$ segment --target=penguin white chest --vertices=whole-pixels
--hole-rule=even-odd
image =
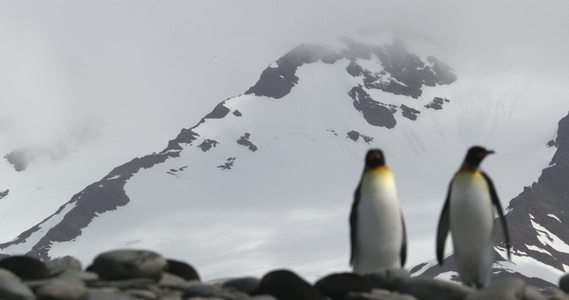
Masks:
[[[450,226],[453,237],[466,242],[470,240],[475,239],[472,243],[489,242],[492,234],[493,224],[493,209],[488,184],[479,172],[472,173],[458,174],[453,183],[451,192],[450,205]]]
[[[453,241],[458,271],[466,282],[472,282],[485,283],[490,275],[490,271],[493,260],[492,253],[493,221],[494,217],[491,197],[488,184],[482,175],[478,172],[464,172],[457,175],[451,188],[450,207],[450,228]]]
[[[360,198],[357,210],[357,216],[356,253],[354,266],[354,270],[359,273],[369,273],[383,268],[400,266],[400,253],[403,240],[403,231],[401,215],[395,181],[391,172],[386,168],[380,168],[377,170],[368,171],[362,180],[360,191]]]

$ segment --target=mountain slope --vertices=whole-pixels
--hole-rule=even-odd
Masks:
[[[116,168],[75,195],[55,212],[11,241],[0,244],[3,254],[24,253],[46,259],[72,254],[87,263],[94,255],[111,248],[132,247],[153,249],[168,256],[192,262],[210,278],[249,274],[258,275],[277,267],[293,268],[307,277],[347,269],[348,245],[347,218],[354,190],[361,174],[363,154],[371,147],[381,147],[388,157],[387,164],[394,170],[409,231],[411,261],[418,263],[433,255],[426,251],[439,205],[447,182],[467,147],[474,143],[492,144],[498,153],[517,153],[511,161],[507,156],[491,174],[503,184],[502,194],[510,195],[544,166],[552,153],[540,141],[549,140],[554,132],[554,119],[567,105],[559,95],[553,93],[551,109],[531,100],[539,90],[516,91],[499,84],[486,89],[492,97],[480,98],[465,94],[474,82],[457,76],[451,68],[432,56],[416,56],[399,41],[382,45],[349,40],[340,48],[306,44],[295,48],[269,66],[261,75],[260,80],[242,95],[221,102],[195,126],[183,129],[162,151],[134,159]],[[515,178],[502,171],[518,165],[517,159],[527,159],[527,153],[517,151],[520,145],[535,150],[534,157]],[[538,125],[521,123],[528,115],[545,120]],[[511,139],[520,129],[531,129],[525,138]]]

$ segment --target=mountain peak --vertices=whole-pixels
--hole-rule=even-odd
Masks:
[[[358,42],[351,39],[345,39],[347,48],[336,50],[323,46],[310,44],[303,44],[295,48],[264,70],[258,82],[245,93],[279,99],[287,95],[298,81],[296,74],[297,68],[303,65],[321,61],[327,64],[332,64],[341,59],[348,59],[350,63],[346,70],[354,77],[363,76],[365,87],[369,89],[377,89],[394,94],[410,96],[416,99],[422,94],[422,86],[449,85],[457,79],[453,69],[433,56],[428,56],[426,62],[406,49],[404,43],[397,39],[390,45],[371,45]],[[372,69],[365,68],[358,64],[358,60],[370,61],[374,59],[381,65],[381,69],[376,68]]]

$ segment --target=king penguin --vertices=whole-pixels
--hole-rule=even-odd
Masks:
[[[350,224],[351,255],[350,262],[354,273],[363,274],[371,273],[387,268],[403,266],[406,259],[407,243],[404,222],[400,209],[396,186],[393,174],[385,164],[385,157],[380,149],[370,149],[366,155],[364,171],[358,186],[355,192],[349,220]]]
[[[445,241],[450,229],[454,248],[455,263],[463,284],[478,288],[484,287],[488,283],[491,273],[494,259],[493,254],[494,206],[498,214],[504,234],[508,258],[510,260],[510,242],[507,225],[494,185],[490,177],[479,169],[481,161],[488,155],[495,152],[479,146],[473,146],[468,151],[461,167],[454,176],[450,183],[445,203],[439,220],[436,243],[436,252],[439,265],[443,264]]]

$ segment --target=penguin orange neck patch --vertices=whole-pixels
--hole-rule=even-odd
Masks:
[[[462,167],[459,171],[459,173],[477,173],[478,171],[478,169],[474,167],[470,166],[466,166]]]
[[[390,169],[385,165],[379,165],[381,166],[374,167],[369,169],[369,171],[390,171]]]

